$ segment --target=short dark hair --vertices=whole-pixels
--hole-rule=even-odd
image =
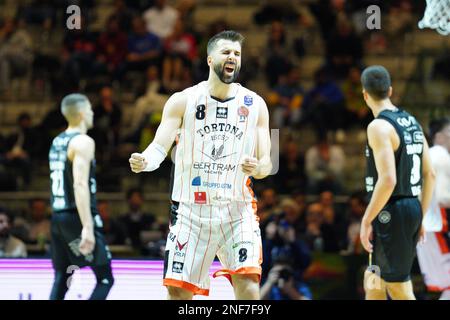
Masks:
[[[361,81],[362,85],[365,90],[370,96],[376,100],[382,100],[388,98],[389,94],[389,89],[391,85],[391,80],[390,75],[386,68],[380,65],[374,65],[366,68],[363,72],[361,76]]]
[[[429,124],[429,134],[431,142],[433,143],[434,140],[437,133],[443,130],[446,126],[450,125],[450,118],[446,117],[441,117],[443,118],[435,119],[431,120]]]
[[[241,46],[242,46],[244,39],[244,37],[239,33],[235,31],[231,30],[225,30],[215,35],[209,39],[207,46],[207,53],[209,56],[216,45],[218,41],[222,39],[227,40],[229,40],[235,42],[239,42]]]

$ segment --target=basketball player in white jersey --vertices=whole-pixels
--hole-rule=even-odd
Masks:
[[[430,138],[433,144],[429,151],[432,164],[436,174],[436,185],[433,196],[431,205],[425,217],[423,224],[426,234],[426,242],[418,244],[417,249],[418,259],[425,283],[429,291],[433,291],[442,292],[440,300],[450,300],[450,241],[447,214],[450,208],[450,118],[441,118],[430,123],[429,130]]]
[[[153,141],[143,153],[133,153],[129,160],[132,172],[151,171],[156,170],[164,159],[175,138],[179,134],[175,158],[175,167],[172,197],[172,214],[166,246],[163,284],[168,288],[168,299],[192,299],[194,294],[209,295],[209,283],[208,270],[217,254],[223,268],[214,274],[226,276],[232,283],[236,299],[259,299],[259,282],[261,273],[262,253],[259,223],[256,214],[256,202],[251,186],[251,177],[261,179],[269,175],[272,168],[270,157],[269,115],[266,104],[260,96],[235,82],[241,66],[242,35],[233,31],[224,31],[209,39],[207,50],[207,62],[210,68],[208,80],[186,89],[171,96],[164,107],[162,119]]]

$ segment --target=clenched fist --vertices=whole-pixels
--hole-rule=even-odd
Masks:
[[[147,166],[147,162],[142,154],[138,153],[133,153],[129,159],[130,167],[133,173],[139,173],[143,171]]]
[[[258,166],[259,162],[257,158],[252,157],[248,156],[244,156],[241,161],[241,168],[244,173],[248,175],[252,176],[257,174]]]

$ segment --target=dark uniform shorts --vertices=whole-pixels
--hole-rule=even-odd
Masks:
[[[77,212],[66,212],[62,213],[57,213],[52,215],[51,228],[51,251],[52,261],[54,269],[64,270],[71,265],[77,266],[80,268],[87,266],[102,266],[109,265],[111,260],[111,254],[106,244],[103,233],[101,228],[95,227],[94,234],[96,242],[94,250],[92,254],[85,256],[79,252],[79,245],[81,238],[82,225]]]
[[[410,280],[410,275],[416,252],[416,246],[419,239],[419,235],[423,217],[420,201],[415,197],[410,197],[390,200],[372,223],[373,229],[373,242],[374,246],[373,255],[373,263],[380,268],[382,279],[388,282],[404,282]]]

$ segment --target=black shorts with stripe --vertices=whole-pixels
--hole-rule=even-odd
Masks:
[[[423,217],[420,202],[416,197],[401,198],[391,199],[372,223],[373,229],[373,242],[374,246],[373,257],[373,263],[380,268],[382,279],[388,282],[404,282],[410,280],[410,274],[416,254],[416,246],[419,239],[420,229]]]
[[[79,246],[81,239],[82,224],[77,212],[65,212],[52,214],[51,229],[51,256],[54,269],[63,270],[70,266],[76,266],[80,268],[87,266],[100,266],[109,265],[111,260],[111,254],[104,238],[102,228],[95,227],[94,231],[95,241],[96,241],[94,250],[92,254],[85,256],[79,252]]]

